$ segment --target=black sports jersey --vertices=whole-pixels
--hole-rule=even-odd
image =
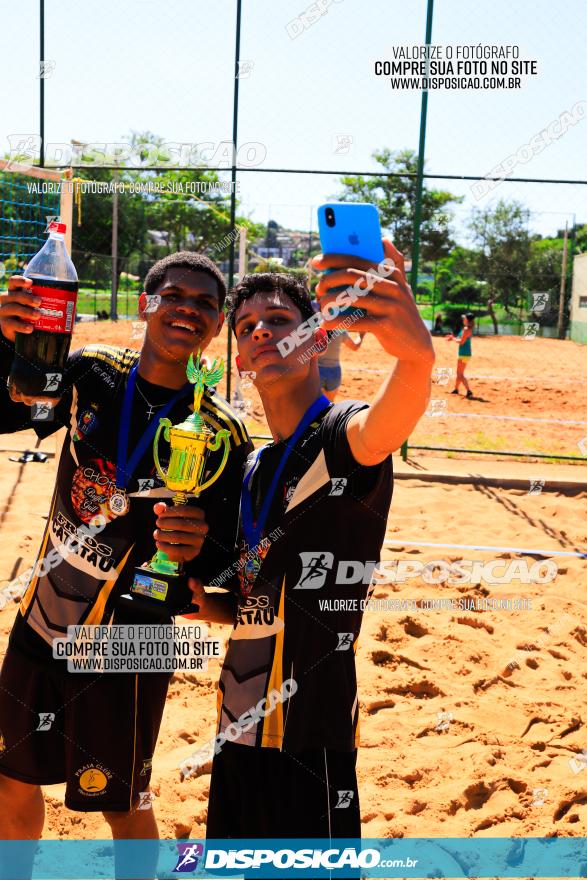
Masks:
[[[259,546],[255,549],[242,544],[239,564],[241,591],[237,620],[231,636],[219,684],[219,734],[241,745],[281,748],[293,752],[322,747],[346,751],[354,749],[358,742],[358,707],[355,654],[362,618],[362,604],[367,596],[374,564],[379,560],[393,488],[392,457],[373,467],[360,466],[352,456],[345,431],[350,417],[368,404],[351,401],[330,406],[302,433],[281,475]],[[254,467],[250,481],[253,515],[255,519],[284,450],[284,443],[269,444],[258,458],[250,456],[245,473]]]
[[[165,488],[154,467],[152,446],[148,447],[127,487],[131,510],[124,516],[113,516],[107,502],[115,490],[118,434],[120,415],[129,373],[140,357],[137,350],[93,344],[70,355],[64,378],[65,393],[57,405],[52,422],[32,421],[38,436],[46,436],[64,426],[68,428],[60,458],[55,489],[35,571],[25,592],[11,637],[11,644],[36,656],[50,657],[52,638],[66,634],[68,625],[108,623],[119,596],[130,588],[135,567],[149,560],[156,550],[153,533],[156,526],[153,505],[159,499],[169,500],[174,492]],[[238,502],[244,462],[252,446],[243,424],[221,396],[210,388],[205,390],[201,410],[215,429],[229,428],[231,449],[224,473],[195,503],[204,510],[209,529],[200,555],[185,567],[189,573],[208,583],[234,559],[238,517]],[[138,376],[132,404],[129,455],[147,426],[149,411],[156,420],[158,408],[177,392],[150,383]],[[2,430],[11,432],[31,426],[29,407],[13,403],[2,389]],[[93,515],[102,514],[107,521],[102,530],[77,542],[75,553],[61,553],[65,540],[81,526],[90,529]],[[176,402],[167,416],[173,424],[180,422],[193,410],[193,392]],[[208,454],[206,473],[217,471],[222,451]],[[159,449],[162,465],[166,467],[169,447],[161,437]],[[4,376],[8,372],[7,341],[2,339]]]

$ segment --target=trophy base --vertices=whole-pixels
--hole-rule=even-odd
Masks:
[[[197,613],[200,607],[192,603],[193,595],[187,584],[187,576],[182,573],[162,573],[155,571],[146,564],[135,569],[134,579],[129,592],[120,597],[117,607],[124,609],[125,615],[132,616],[137,623],[144,622],[156,622],[168,619],[172,616],[187,613]]]

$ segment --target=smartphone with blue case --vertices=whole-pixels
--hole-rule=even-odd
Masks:
[[[384,254],[378,210],[374,205],[367,203],[334,202],[321,205],[318,209],[318,225],[322,254],[344,254],[350,256],[349,263],[352,267],[352,257],[358,257],[368,261],[375,267],[383,260]],[[340,313],[346,317],[357,313],[357,308],[349,308]],[[344,287],[332,288],[333,293],[347,289]]]

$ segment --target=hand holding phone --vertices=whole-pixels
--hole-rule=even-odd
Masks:
[[[374,205],[367,203],[358,203],[334,202],[321,205],[318,209],[318,221],[320,240],[323,254],[328,255],[336,254],[349,255],[349,265],[353,265],[353,257],[368,261],[376,268],[384,258],[384,253],[378,211]],[[358,316],[359,308],[345,308],[340,314],[344,317]],[[343,291],[345,287],[333,288],[331,292],[336,293]],[[324,270],[326,274],[334,270]]]
[[[373,262],[357,257],[351,258],[343,254],[320,254],[311,259],[314,268],[325,273],[316,288],[316,293],[325,322],[324,329],[333,330],[341,326],[348,330],[350,326],[341,310],[352,304],[360,307],[360,312],[352,323],[352,329],[356,332],[373,334],[386,352],[401,360],[414,364],[426,371],[434,359],[430,333],[422,320],[412,292],[406,278],[404,257],[389,239],[383,239],[384,258],[374,272]]]
[[[322,204],[318,209],[318,223],[321,246],[323,254],[342,254],[367,260],[376,267],[384,257],[380,224],[377,208],[370,203],[350,203],[342,202]]]

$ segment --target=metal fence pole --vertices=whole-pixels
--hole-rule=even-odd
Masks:
[[[237,0],[235,60],[235,77],[233,111],[233,132],[232,136],[233,158],[231,173],[230,229],[231,235],[229,257],[229,270],[228,287],[232,287],[234,282],[235,244],[233,232],[235,228],[236,204],[236,159],[238,124],[239,76],[240,46],[241,22],[242,0]],[[229,403],[231,398],[231,372],[232,350],[232,335],[229,327],[227,341],[226,388],[226,396]]]
[[[416,296],[417,290],[418,269],[420,246],[420,231],[422,199],[425,144],[427,113],[428,92],[426,88],[422,93],[420,127],[418,158],[416,195],[413,230],[413,238],[411,280],[412,288]],[[430,46],[431,40],[433,9],[433,0],[428,0],[427,7],[426,32],[425,43]],[[408,450],[408,439],[401,447],[401,454],[403,461],[407,460]],[[428,73],[429,59],[426,57],[426,69]]]

